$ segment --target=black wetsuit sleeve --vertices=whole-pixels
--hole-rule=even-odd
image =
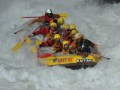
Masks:
[[[86,41],[89,46],[94,47],[94,43],[89,40],[86,39]]]

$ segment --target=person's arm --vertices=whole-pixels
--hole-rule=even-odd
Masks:
[[[41,27],[40,29],[33,32],[34,35],[38,35],[41,34],[45,35],[45,34],[49,33],[49,29],[44,27]]]
[[[33,23],[40,22],[45,21],[45,20],[44,16],[40,16],[42,17],[37,17],[39,18],[33,20],[28,24],[30,25],[35,24]]]
[[[54,14],[54,18],[60,18],[60,15],[56,14]]]
[[[33,33],[28,36],[31,37],[32,37],[40,34],[45,35],[48,33],[49,33],[49,29],[44,27],[43,27],[38,30],[33,31]]]
[[[43,42],[39,45],[40,47],[49,46],[49,47],[53,45],[53,41],[52,40],[48,40],[45,42]]]

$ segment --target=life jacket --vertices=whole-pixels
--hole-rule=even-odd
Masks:
[[[74,41],[74,37],[70,35],[65,39],[67,40],[71,43],[70,44]]]
[[[48,22],[49,23],[54,20],[54,15],[51,17],[49,17],[46,13],[44,17],[45,18],[45,22]]]
[[[64,54],[65,54],[69,53],[69,49],[67,50],[63,49],[61,53]]]
[[[65,46],[65,44],[62,49],[62,52],[61,53],[65,54],[69,53],[69,45]]]
[[[50,30],[50,27],[49,29],[49,34],[48,32],[45,36],[45,38],[53,40],[54,35],[57,34],[58,34],[57,29],[53,30],[54,31]]]
[[[48,35],[47,33],[45,37],[49,39],[50,38],[52,37],[52,33],[48,33]]]
[[[76,45],[76,41],[73,41],[70,45],[69,53],[71,54],[75,54],[76,52],[76,47],[77,49]]]
[[[54,39],[53,36],[55,36],[51,33],[47,33],[45,36],[45,39],[49,40],[53,40]]]
[[[62,44],[59,40],[58,42],[55,42],[52,47],[54,48],[54,51],[61,51],[62,49]]]
[[[49,47],[53,45],[53,43],[54,45],[53,40],[48,40],[44,42],[43,42],[39,45],[40,47],[49,46]]]
[[[76,41],[73,41],[70,45],[71,49],[75,49],[76,47]]]
[[[66,37],[68,37],[70,33],[70,31],[68,30],[64,30],[66,31],[63,31],[62,35],[62,39],[65,40],[66,40]]]
[[[51,26],[49,29],[50,30],[51,30],[53,34],[59,34],[58,28],[57,27],[53,29],[52,28]]]

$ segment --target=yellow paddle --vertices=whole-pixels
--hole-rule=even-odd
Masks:
[[[23,42],[18,42],[17,44],[13,46],[11,50],[13,51],[11,52],[15,52],[18,51],[21,46],[22,46]]]
[[[31,49],[30,47],[32,53],[35,54],[37,53],[37,48],[34,44],[32,47],[31,45]]]
[[[12,52],[16,52],[21,48],[24,43],[30,44],[31,42],[30,38],[28,38],[26,37],[23,42],[19,42],[16,44],[11,48]]]
[[[37,46],[41,44],[43,42],[39,40],[36,40],[35,45],[31,46],[31,48],[30,48],[32,53],[35,54],[37,53]]]
[[[68,14],[66,13],[61,13],[57,14],[61,16],[60,17],[64,18],[64,19],[68,17]]]

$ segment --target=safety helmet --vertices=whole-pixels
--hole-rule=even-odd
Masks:
[[[59,25],[63,25],[64,23],[64,19],[62,18],[58,18],[57,22]]]
[[[63,23],[62,28],[67,29],[69,29],[69,24],[64,24]]]
[[[53,22],[49,24],[51,25],[49,26],[53,27],[57,27],[57,24]]]
[[[75,35],[75,39],[82,38],[84,36],[80,33],[78,33]]]
[[[69,44],[69,41],[66,40],[62,42],[63,46],[66,44]]]
[[[45,13],[52,13],[52,10],[50,9],[46,9]]]
[[[54,39],[60,39],[61,38],[60,34],[55,34],[54,37]]]
[[[71,30],[76,29],[76,25],[74,24],[70,24],[69,29]]]
[[[72,30],[70,34],[72,35],[73,34],[77,34],[79,32],[76,30]]]

